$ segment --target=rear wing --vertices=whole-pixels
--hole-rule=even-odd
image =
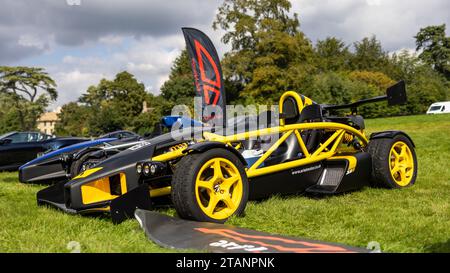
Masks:
[[[403,80],[386,89],[386,95],[378,96],[373,98],[365,99],[360,100],[353,103],[348,104],[336,105],[322,105],[323,109],[327,110],[350,109],[356,114],[357,107],[364,104],[377,102],[387,100],[389,106],[402,105],[407,102],[406,90],[406,86]]]

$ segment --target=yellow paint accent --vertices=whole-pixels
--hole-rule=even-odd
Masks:
[[[344,133],[343,130],[338,130],[329,138],[324,142],[326,143],[321,144],[321,146],[310,156],[314,157],[318,155],[324,151],[336,138],[340,137]],[[335,148],[336,143],[340,143],[337,140],[333,146],[332,150],[336,148],[338,147],[336,146]]]
[[[97,180],[88,183],[81,186],[81,190],[82,202],[84,204],[90,204],[99,202],[112,200],[118,197],[120,195],[115,195],[111,194],[110,187],[110,182],[109,177],[104,177]],[[120,173],[120,183],[122,194],[125,194],[127,191],[125,174]]]
[[[171,187],[169,186],[167,187],[159,188],[155,189],[151,189],[150,192],[150,197],[157,197],[161,196],[168,195],[171,193]]]
[[[250,178],[267,174],[288,169],[317,162],[325,159],[334,155],[336,152],[338,146],[342,140],[345,130],[338,130],[310,156],[295,160],[271,166],[258,168],[265,159],[284,142],[287,133],[282,136],[268,151],[264,153],[262,157],[256,162],[252,166],[251,168],[247,170],[247,176]],[[334,140],[335,141],[331,149],[324,152],[327,146],[331,144]]]
[[[330,131],[342,129],[358,137],[362,142],[363,146],[367,145],[368,141],[365,135],[360,132],[354,128],[347,125],[338,123],[330,122],[312,122],[306,123],[293,124],[281,126],[262,129],[246,132],[241,133],[228,136],[221,136],[216,134],[208,133],[203,133],[204,139],[211,141],[217,141],[225,143],[228,142],[238,142],[236,141],[252,138],[286,132],[286,131],[295,130],[323,129],[326,129]]]
[[[92,208],[80,211],[80,213],[87,213],[104,212],[109,212],[110,210],[110,206],[105,206],[107,207],[93,208]]]
[[[227,141],[223,140],[226,138],[225,137],[214,133],[208,132],[203,132],[203,136],[206,140],[213,141],[217,141],[225,143]]]
[[[306,158],[304,158],[275,165],[261,168],[251,171],[249,170],[247,173],[247,177],[251,178],[254,177],[268,174],[288,169],[293,168],[300,166],[311,164],[316,162],[321,161],[330,157],[335,153],[333,152],[326,152],[317,156]]]
[[[172,151],[175,151],[179,149],[184,149],[188,147],[188,144],[186,143],[182,143],[175,145],[169,148],[171,149],[168,150]]]
[[[309,157],[311,156],[308,150],[307,149],[306,145],[305,145],[301,135],[298,131],[299,130],[294,130],[296,136],[300,147],[301,147],[302,153],[306,156],[304,157]]]
[[[72,179],[77,179],[84,178],[102,169],[102,167],[97,167],[95,168],[94,168],[86,170],[78,175],[79,176],[77,176]]]
[[[228,136],[222,136],[210,133],[204,133],[203,135],[206,140],[213,141],[219,141],[224,143],[231,142],[235,142],[246,139],[253,138],[260,136],[272,135],[282,133],[299,131],[314,129],[324,129],[329,132],[335,130],[334,134],[311,155],[307,157],[292,161],[271,166],[260,168],[258,164],[252,165],[251,169],[247,169],[247,175],[249,178],[263,175],[292,168],[317,162],[328,158],[334,155],[346,132],[352,134],[360,140],[363,147],[367,145],[368,141],[365,135],[354,128],[344,124],[331,122],[313,122],[307,123],[293,124],[256,130]],[[262,157],[267,158],[282,142],[277,141],[268,151],[264,153]],[[334,140],[334,143],[330,151],[327,148]],[[305,146],[300,143],[299,141],[300,146]],[[306,150],[306,147],[301,148]]]
[[[288,131],[279,138],[268,150],[268,151],[263,154],[248,170],[249,173],[255,171],[279,146],[291,135],[292,131]]]
[[[256,130],[227,136],[223,136],[208,132],[203,132],[204,141],[218,141],[224,143],[234,143],[243,140],[256,137],[284,133],[283,135],[295,133],[299,139],[298,135],[302,130],[319,129],[323,129],[329,132],[335,131],[331,137],[316,150],[313,154],[301,159],[261,168],[256,164],[252,165],[251,169],[247,169],[247,176],[250,178],[305,165],[317,162],[328,158],[335,155],[336,151],[344,136],[344,133],[350,133],[359,139],[363,147],[367,145],[368,141],[365,135],[354,128],[344,124],[331,122],[311,122],[309,123],[303,123],[287,125]],[[183,156],[185,149],[163,154],[152,158],[153,161],[168,161]],[[270,149],[261,156],[267,158],[282,142],[277,141]],[[303,142],[299,140],[299,144],[303,151],[306,148]],[[331,151],[326,148],[334,141]],[[303,153],[307,155],[310,153]]]
[[[169,152],[156,156],[150,159],[153,161],[158,161],[162,162],[171,160],[179,157],[183,155],[185,153],[183,153],[186,149],[185,147],[184,149],[174,150],[176,151]]]
[[[413,175],[415,166],[414,165],[414,160],[410,149],[407,144],[401,141],[398,141],[392,145],[389,155],[389,164],[391,175],[394,180],[399,186],[403,187],[407,186],[411,182]]]
[[[123,194],[127,192],[127,190],[126,175],[123,173],[118,174],[120,175],[120,183],[122,195]]]
[[[235,213],[241,202],[243,194],[243,181],[238,169],[232,162],[224,158],[214,158],[204,163],[197,175],[195,183],[195,194],[198,206],[207,216],[213,219],[221,220],[226,219]]]

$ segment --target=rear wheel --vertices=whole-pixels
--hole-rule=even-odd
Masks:
[[[204,153],[187,155],[178,162],[172,181],[172,198],[176,211],[180,217],[193,220],[223,223],[233,215],[239,215],[244,211],[248,198],[248,182],[243,164],[233,153],[223,149],[213,149]]]
[[[391,139],[389,138],[375,139],[370,141],[368,151],[372,157],[372,181],[375,186],[380,186],[390,188],[401,188],[410,186],[414,184],[417,176],[417,160],[414,148],[410,140],[405,135],[398,135]]]

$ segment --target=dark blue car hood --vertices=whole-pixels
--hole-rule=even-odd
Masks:
[[[61,154],[74,151],[89,147],[95,146],[101,144],[112,141],[117,140],[116,138],[104,138],[100,139],[97,139],[92,141],[88,141],[79,143],[65,147],[48,153],[31,161],[30,161],[23,165],[18,169],[21,169],[29,165],[35,164],[56,156],[61,155]]]

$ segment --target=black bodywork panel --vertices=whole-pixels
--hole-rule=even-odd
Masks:
[[[397,136],[398,135],[402,135],[406,137],[410,141],[414,148],[416,146],[410,136],[405,133],[406,132],[395,130],[390,130],[392,131],[388,131],[376,132],[371,134],[369,139],[371,140],[374,139],[389,138],[391,139]]]
[[[106,158],[118,153],[119,151],[110,149],[106,150],[105,143],[107,143],[112,146],[120,145],[137,142],[139,139],[135,136],[130,138],[126,138],[113,141],[105,142],[89,147],[78,149],[60,154],[55,155],[49,158],[44,159],[32,164],[26,164],[19,168],[19,180],[23,183],[30,183],[51,184],[70,180],[70,171],[71,167],[75,162],[88,153],[92,155],[93,158],[97,158],[101,157]]]
[[[211,149],[217,148],[221,148],[229,151],[236,155],[244,165],[246,167],[247,163],[242,154],[238,152],[235,148],[231,147],[228,145],[221,142],[209,141],[207,142],[201,142],[190,146],[186,151],[188,153],[194,152],[195,153],[202,153]]]
[[[273,194],[289,194],[302,193],[309,187],[317,183],[319,177],[323,170],[323,164],[320,162],[308,165],[278,172],[262,176],[260,176],[249,179],[249,200],[256,200],[265,198]]]
[[[143,209],[148,210],[152,209],[152,201],[149,195],[149,188],[147,184],[143,184],[123,195],[118,197],[111,201],[110,207],[110,211],[113,223],[117,224],[129,218],[133,218],[136,209]]]
[[[323,161],[274,173],[249,179],[249,199],[256,200],[268,197],[274,194],[295,194],[304,193],[333,194],[356,190],[370,185],[370,178],[372,167],[370,154],[363,152],[350,155],[356,157],[356,168],[350,172],[348,171],[349,164],[347,159],[333,158]],[[328,180],[336,179],[336,183],[332,184],[328,183],[321,185],[321,179],[325,172],[331,173],[331,169],[337,170],[335,177],[324,177]]]

